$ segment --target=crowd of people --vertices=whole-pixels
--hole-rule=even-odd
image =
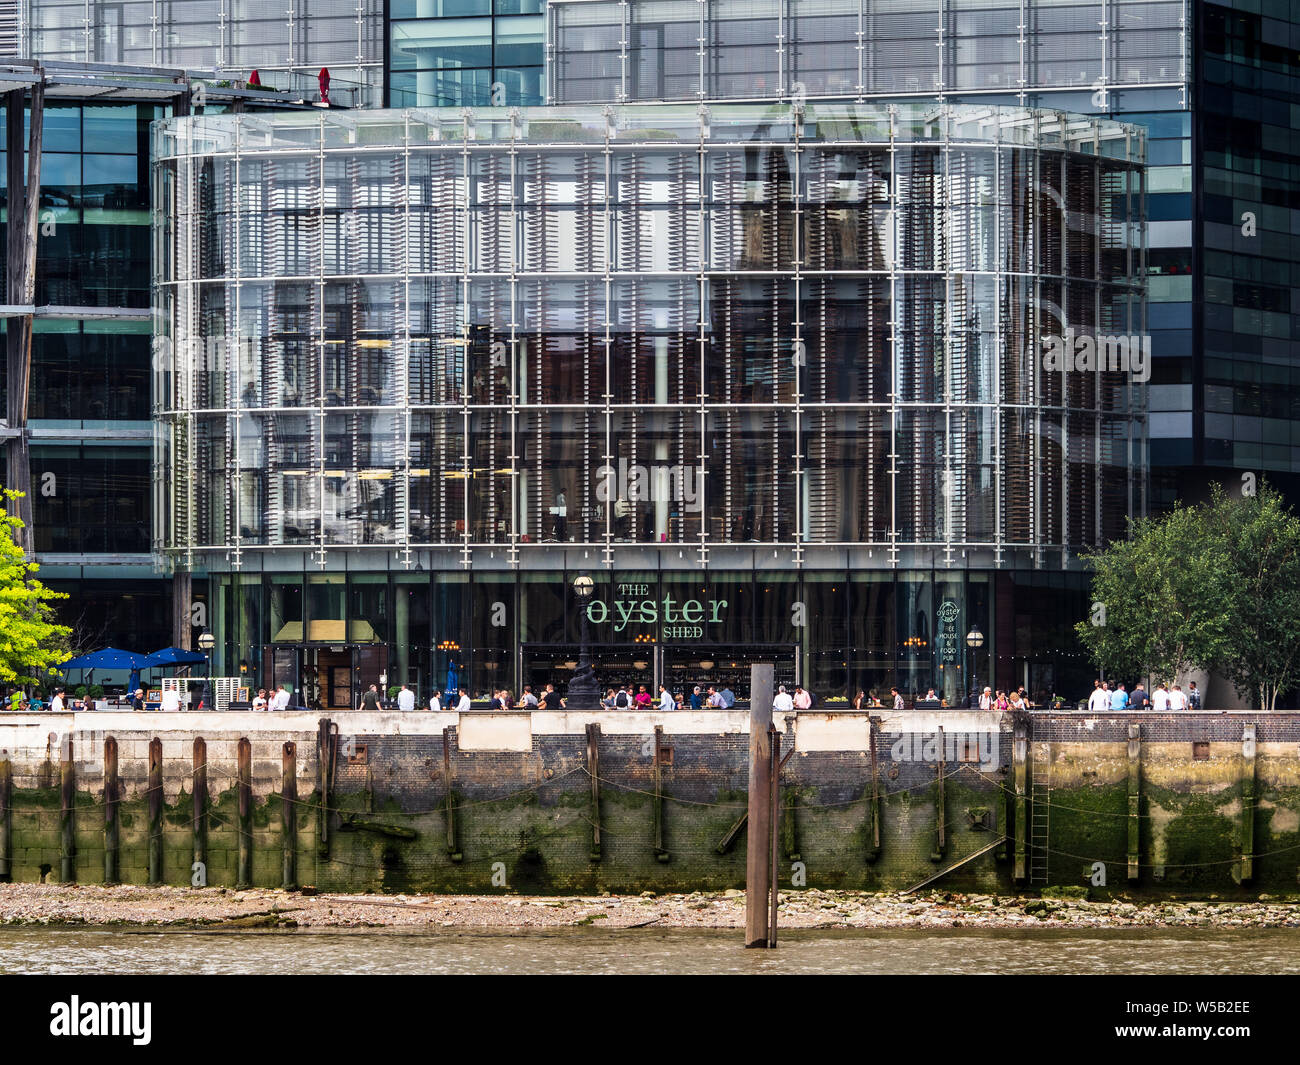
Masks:
[[[1195,681],[1190,681],[1185,692],[1179,684],[1167,685],[1162,682],[1158,683],[1149,695],[1144,688],[1142,682],[1138,681],[1130,693],[1123,683],[1116,683],[1113,687],[1109,681],[1099,679],[1094,681],[1094,689],[1088,700],[1088,711],[1094,713],[1129,710],[1137,711],[1150,710],[1157,712],[1196,710],[1202,709],[1202,696]]]
[[[1184,689],[1178,684],[1158,683],[1149,694],[1139,680],[1130,692],[1124,684],[1097,679],[1087,702],[1087,711],[1097,713],[1123,710],[1194,711],[1202,709],[1202,696],[1194,680]],[[654,695],[647,684],[608,687],[600,705],[604,708],[666,711],[733,708],[737,698],[729,686],[694,686],[690,692],[674,692],[661,683]],[[385,700],[374,683],[359,698],[356,709],[370,712],[389,709],[468,712],[472,706],[471,696],[465,688],[433,691],[427,699],[418,701],[410,685],[402,685],[393,700]],[[47,700],[14,687],[2,705],[10,711],[47,710],[55,712],[94,709],[94,702],[89,696],[69,695],[64,688],[55,688]],[[550,682],[539,693],[527,684],[516,700],[507,689],[493,691],[488,701],[489,710],[564,710],[567,702]],[[1028,711],[1036,708],[1023,686],[1002,691],[986,686],[971,706],[993,711]],[[308,709],[286,684],[272,689],[260,688],[251,700],[251,711],[260,712]],[[817,698],[800,685],[780,685],[773,699],[773,713],[781,714],[812,708]],[[851,705],[857,710],[881,708],[906,709],[909,703],[897,687],[891,687],[884,701],[876,692],[859,690]],[[136,710],[155,709],[174,711],[182,709],[181,695],[176,689],[163,689],[160,702],[146,704],[144,689],[138,689],[124,702]],[[911,701],[913,708],[949,708],[949,701],[931,688]],[[206,709],[199,698],[194,709]]]

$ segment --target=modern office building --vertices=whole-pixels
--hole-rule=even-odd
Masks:
[[[177,119],[159,128],[155,151],[156,302],[169,358],[157,383],[156,549],[177,569],[208,572],[219,669],[247,666],[264,682],[301,684],[325,708],[352,706],[356,681],[442,685],[450,671],[473,691],[563,681],[577,658],[581,619],[569,583],[585,571],[598,588],[587,612],[604,682],[739,685],[752,659],[774,658],[781,676],[842,700],[852,688],[934,687],[957,701],[977,676],[1050,690],[1087,667],[1060,654],[1086,600],[1076,552],[1123,534],[1125,519],[1143,509],[1146,398],[1137,361],[1142,323],[1144,135],[1118,122],[1022,108],[816,104],[394,111]],[[1134,367],[1102,370],[1045,361],[1049,336],[1133,339]],[[965,644],[972,627],[987,636],[975,658]]]
[[[1096,528],[1118,535],[1123,517],[1198,496],[1209,478],[1268,477],[1300,501],[1300,398],[1294,332],[1298,16],[1284,2],[1176,0],[548,0],[299,0],[275,11],[233,0],[168,6],[19,0],[0,9],[0,49],[31,59],[203,68],[167,76],[235,89],[250,73],[308,103],[323,65],[333,72],[335,110],[320,125],[319,173],[292,154],[276,121],[250,163],[231,164],[230,144],[253,145],[254,121],[219,120],[209,161],[175,234],[205,234],[178,265],[153,256],[166,285],[221,290],[221,313],[166,326],[205,346],[201,374],[224,373],[225,408],[202,389],[154,397],[196,456],[187,497],[130,494],[149,431],[141,418],[116,415],[147,339],[139,286],[122,316],[36,317],[30,445],[43,473],[91,484],[98,504],[35,498],[37,543],[113,543],[106,552],[44,550],[45,574],[114,610],[105,641],[132,644],[131,618],[156,615],[122,600],[125,576],[172,604],[174,642],[193,643],[185,619],[211,596],[225,659],[270,678],[356,666],[429,685],[458,663],[476,691],[563,676],[578,637],[573,603],[558,588],[587,566],[602,583],[626,572],[624,606],[653,600],[676,617],[678,570],[703,578],[697,598],[744,604],[735,628],[703,633],[693,666],[652,626],[606,641],[607,679],[717,675],[757,648],[789,648],[782,668],[829,694],[894,679],[953,690],[933,656],[953,568],[991,574],[991,607],[982,615],[972,592],[945,636],[978,622],[987,638],[975,676],[1071,692],[1084,663],[1068,627],[1088,605],[1076,552]],[[1145,181],[1136,206],[1072,201],[1078,189],[1045,188],[1066,247],[1108,210],[1102,238],[1134,250],[1122,276],[1146,292],[1113,333],[1150,341],[1149,381],[1125,386],[1123,432],[1103,417],[1092,454],[1101,501],[1046,473],[1062,447],[1087,464],[1077,435],[1036,443],[1026,467],[1002,430],[971,451],[955,441],[984,430],[954,396],[966,389],[1000,417],[1023,406],[1011,374],[949,371],[983,344],[1008,359],[1024,263],[1043,263],[1036,236],[1012,248],[1005,190],[1024,175],[997,173],[968,198],[943,151],[929,172],[846,159],[835,176],[813,173],[807,155],[825,123],[781,135],[784,116],[834,105],[909,116],[955,106],[1038,116],[1046,129],[1113,120],[1145,130]],[[825,195],[874,201],[902,248],[841,261],[822,303],[810,305],[815,207]],[[713,196],[777,225],[770,276],[756,280],[757,248],[693,262],[681,243],[699,239],[714,256]],[[669,167],[652,143],[692,120],[701,157],[717,158],[717,131],[755,122],[740,176]],[[506,116],[473,118],[462,151],[483,173],[419,176],[420,165],[449,151],[410,132],[462,121],[425,108],[504,105]],[[221,362],[224,346],[251,353],[272,334],[315,354],[264,382]],[[1078,327],[1079,299],[1051,295],[1067,276],[1033,266],[1038,333]],[[1006,253],[988,272],[970,267],[948,221],[976,205],[1003,220],[961,241],[992,241]],[[42,241],[37,283],[98,284],[93,259]],[[78,153],[50,134],[83,175],[117,173],[102,158],[144,155],[85,132]],[[811,629],[773,627],[766,574],[794,583]],[[388,427],[406,468],[402,491],[361,460]],[[639,161],[605,179],[594,114],[618,107],[608,142]],[[243,593],[297,568],[300,589],[279,609]],[[242,397],[248,385],[282,392],[287,422],[269,421]],[[104,282],[126,288],[149,260],[139,240]],[[170,160],[203,156],[207,124],[194,119],[192,151],[165,135]],[[394,107],[347,132],[336,105]],[[745,355],[714,362],[724,330],[740,327]],[[127,237],[90,212],[77,240]],[[539,158],[536,174],[512,167],[501,124],[516,147]],[[256,465],[319,471],[254,483]],[[863,572],[890,589],[890,606],[858,591]],[[235,271],[221,280],[185,259],[201,253]],[[672,369],[690,333],[699,356],[695,370]],[[819,329],[867,347],[808,346]],[[235,209],[228,190],[251,183],[256,200]],[[824,221],[824,242],[852,242],[838,221]],[[424,461],[424,438],[461,471]],[[135,549],[152,523],[155,568]],[[106,406],[105,420],[48,414]],[[347,449],[336,420],[359,408]],[[1067,158],[1087,154],[1085,137],[1068,135]],[[629,197],[641,221],[629,232],[621,207]],[[929,195],[929,230],[909,203]],[[544,99],[560,111],[507,113]],[[148,96],[150,117],[181,113]],[[924,486],[923,469],[941,476],[938,498]],[[978,491],[988,463],[1002,480]]]
[[[1288,0],[939,0],[551,0],[548,6],[548,88],[552,102],[823,98],[865,101],[902,99],[1013,104],[1116,117],[1148,130],[1148,329],[1155,358],[1149,394],[1153,509],[1202,495],[1208,480],[1266,476],[1300,504],[1300,358],[1295,330],[1297,170],[1294,109],[1300,104],[1300,14]]]
[[[180,642],[192,646],[191,620],[202,621],[207,587],[190,594],[185,573],[180,596],[173,595],[173,576],[158,569],[151,553],[152,329],[151,297],[150,123],[195,108],[206,113],[267,107],[315,109],[315,100],[224,85],[213,73],[61,62],[38,64],[14,60],[0,64],[0,114],[5,129],[1,228],[7,249],[0,266],[7,286],[2,315],[8,371],[4,379],[5,483],[25,490],[30,547],[47,585],[70,596],[57,605],[78,646],[92,648],[112,644],[145,651]],[[34,112],[39,114],[39,197],[33,206],[34,242],[27,239],[25,208]],[[31,293],[13,265],[24,264],[31,250]]]

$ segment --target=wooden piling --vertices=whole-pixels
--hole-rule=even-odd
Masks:
[[[148,838],[148,884],[153,887],[163,883],[163,852],[162,819],[163,794],[162,743],[160,738],[155,737],[150,741],[147,792]]]
[[[662,742],[663,731],[661,725],[656,725],[654,733],[654,751],[653,774],[654,794],[653,798],[654,842],[656,860],[664,864],[670,860],[670,854],[665,848],[664,802],[662,770],[663,763]]]
[[[1127,817],[1127,880],[1138,881],[1140,873],[1140,843],[1141,757],[1140,724],[1131,722],[1128,727],[1127,758],[1128,762],[1127,785],[1128,812]]]
[[[869,716],[869,747],[871,776],[869,801],[870,805],[871,846],[866,855],[867,863],[874,863],[881,855],[881,818],[879,772],[877,745],[877,735],[879,719]]]
[[[586,724],[587,752],[587,768],[590,780],[590,819],[592,831],[592,843],[589,857],[592,862],[600,862],[602,855],[600,817],[600,787],[599,744],[601,733],[599,722]]]
[[[1027,785],[1028,737],[1027,724],[1019,719],[1014,724],[1013,741],[1013,773],[1015,816],[1015,844],[1013,870],[1013,877],[1018,883],[1027,880],[1028,832]]]
[[[317,753],[317,790],[319,797],[319,806],[317,818],[317,856],[320,861],[329,861],[329,828],[330,806],[333,772],[337,750],[336,737],[333,724],[329,718],[321,718],[318,724]]]
[[[297,792],[296,745],[293,741],[285,741],[282,748],[281,820],[282,824],[282,887],[286,890],[296,889],[296,845],[298,796]]]
[[[946,769],[944,745],[945,739],[943,727],[938,727],[937,734],[938,758],[936,768],[935,800],[936,812],[935,846],[930,857],[933,862],[941,862],[946,852],[946,802],[945,785]]]
[[[203,873],[201,886],[206,886],[206,876],[207,858],[206,850],[207,836],[207,810],[209,798],[207,778],[207,759],[206,742],[204,738],[198,736],[193,742],[193,793],[192,838],[193,862],[200,867]],[[198,870],[192,869],[191,883],[193,884]]]
[[[771,819],[770,842],[770,884],[767,947],[774,949],[777,945],[777,930],[779,897],[778,842],[781,816],[780,759],[781,735],[773,723],[770,727],[770,815]]]
[[[774,665],[756,663],[751,666],[750,735],[746,870],[746,921],[745,944],[747,948],[768,946],[770,926],[770,906],[771,882],[770,845],[772,820],[771,796],[772,792],[771,723]]]
[[[120,832],[118,811],[120,794],[118,743],[114,736],[106,736],[104,743],[104,780],[103,793],[104,815],[104,884],[110,886],[120,883]]]
[[[60,883],[75,883],[76,878],[75,857],[75,796],[76,792],[72,737],[69,733],[60,743],[59,761],[60,775]]]
[[[12,880],[12,764],[7,751],[0,751],[0,882],[6,883]]]
[[[247,737],[241,737],[237,746],[237,805],[238,841],[236,889],[246,889],[252,886],[252,801],[251,778],[251,743]]]
[[[1238,884],[1248,884],[1253,878],[1254,827],[1256,800],[1256,725],[1252,723],[1244,727],[1242,741],[1241,782],[1241,807],[1238,845],[1240,856],[1235,878]]]
[[[452,726],[445,726],[443,732],[443,772],[446,790],[445,803],[446,852],[453,863],[459,863],[463,857],[457,843],[457,837],[450,751]]]

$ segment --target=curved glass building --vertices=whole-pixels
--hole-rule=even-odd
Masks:
[[[665,104],[189,117],[155,125],[155,550],[169,564],[206,577],[217,670],[300,684],[325,709],[356,705],[356,684],[412,682],[422,694],[453,679],[475,692],[563,681],[573,666],[585,608],[602,682],[746,685],[750,660],[776,660],[779,675],[835,700],[891,685],[962,701],[973,685],[1026,683],[1036,695],[1062,688],[1087,662],[1070,654],[1069,625],[1087,611],[1078,553],[1119,535],[1145,505],[1144,140],[1132,126],[1044,110],[946,105]],[[596,598],[583,608],[568,589],[582,571],[596,579]]]

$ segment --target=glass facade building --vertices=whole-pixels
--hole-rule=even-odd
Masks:
[[[700,683],[763,654],[829,696],[900,681],[960,699],[974,676],[1030,668],[1020,620],[1046,610],[1061,633],[1084,585],[1075,554],[1119,535],[1146,503],[1145,389],[1140,371],[1050,362],[1051,338],[1087,334],[1138,345],[1144,329],[1144,135],[1121,123],[1018,108],[820,104],[449,110],[177,119],[156,128],[154,213],[156,311],[165,358],[155,384],[155,548],[168,565],[211,573],[219,669],[246,662],[268,682],[303,682],[325,706],[345,705],[357,668],[440,686],[451,666],[474,692],[562,678],[575,652],[575,613],[564,580],[589,570],[599,586],[589,617],[605,658],[601,673]],[[963,636],[973,622],[990,635],[979,662],[967,663]]]

